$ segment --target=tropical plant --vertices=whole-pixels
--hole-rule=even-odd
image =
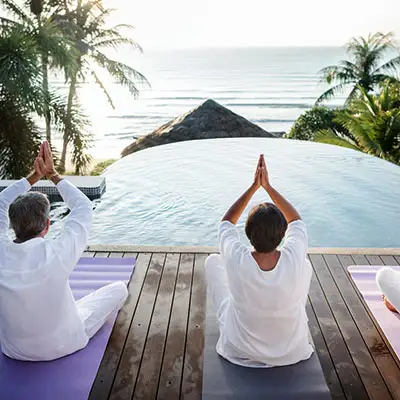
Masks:
[[[386,81],[381,87],[380,93],[376,95],[370,94],[363,88],[359,87],[361,97],[352,101],[348,109],[338,114],[336,121],[347,129],[348,134],[331,129],[323,130],[316,134],[315,140],[319,142],[333,144],[351,148],[359,150],[395,163],[400,164],[400,99],[399,97],[400,85]]]
[[[76,60],[77,67],[69,76],[70,80],[65,130],[60,165],[61,172],[65,167],[67,149],[73,135],[72,128],[72,111],[77,98],[77,92],[78,84],[90,78],[102,89],[112,107],[114,107],[112,98],[105,85],[100,79],[99,70],[104,70],[119,84],[127,88],[133,96],[138,96],[137,84],[147,82],[144,76],[128,65],[110,58],[103,51],[107,49],[117,50],[126,45],[140,50],[138,44],[132,39],[124,35],[134,28],[130,25],[120,24],[111,28],[107,27],[107,20],[115,10],[103,7],[101,0],[92,0],[88,1],[78,0],[76,4],[72,7],[70,3],[66,1],[64,3],[66,7],[63,15],[59,15],[59,19],[67,21],[68,33],[74,40],[76,49],[79,53]]]
[[[383,82],[387,80],[397,81],[397,69],[400,65],[400,55],[388,60],[387,57],[393,54],[396,50],[392,33],[385,34],[377,33],[373,35],[369,35],[366,39],[362,37],[354,38],[347,43],[346,50],[351,60],[343,60],[337,65],[329,66],[321,70],[322,80],[330,85],[335,84],[322,94],[316,101],[317,104],[325,100],[327,100],[348,89],[350,92],[347,99],[347,103],[359,96],[362,88],[367,94],[375,89]]]
[[[40,141],[40,135],[32,117],[32,112],[40,113],[42,109],[43,99],[41,88],[41,71],[37,64],[37,54],[34,40],[15,28],[10,28],[7,35],[0,36],[0,177],[18,179],[27,174],[32,166],[32,160],[38,148]]]
[[[318,131],[331,128],[335,129],[339,129],[338,125],[335,121],[337,114],[337,110],[331,109],[326,107],[318,106],[314,106],[313,108],[304,112],[295,122],[289,133],[287,134],[287,138],[293,139],[304,140],[314,140],[314,136]]]
[[[55,7],[56,3],[54,0],[25,0],[26,8],[20,6],[16,1],[10,0],[0,0],[0,4],[9,12],[13,18],[0,17],[3,34],[8,35],[11,29],[18,30],[30,39],[32,43],[36,48],[37,56],[37,62],[40,66],[41,70],[42,109],[40,115],[44,117],[47,141],[51,142],[52,137],[51,132],[52,125],[51,112],[51,96],[49,85],[49,69],[55,69],[70,70],[75,68],[75,65],[77,53],[72,41],[65,34],[61,29],[60,25],[57,21],[57,17],[60,7]]]

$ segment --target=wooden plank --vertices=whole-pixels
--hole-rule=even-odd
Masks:
[[[354,264],[359,265],[369,265],[369,263],[365,255],[355,254],[354,256],[352,253],[352,258],[354,262]]]
[[[165,254],[153,254],[150,263],[145,279],[136,310],[129,330],[127,339],[113,385],[111,390],[110,399],[124,400],[132,398],[136,382],[151,319],[165,261]]]
[[[133,399],[153,399],[156,397],[158,385],[165,345],[173,297],[176,281],[180,255],[178,254],[168,254],[166,260],[163,272],[150,327],[148,334],[138,376],[137,382],[134,391]]]
[[[158,388],[157,399],[167,399],[169,400],[180,399],[180,394],[182,378],[186,336],[188,320],[188,314],[190,299],[190,294],[194,262],[194,254],[181,254],[178,276],[175,288],[173,302],[164,355]]]
[[[134,273],[128,287],[129,295],[128,299],[118,316],[111,335],[90,395],[90,400],[99,400],[108,399],[117,369],[121,359],[122,353],[126,343],[128,333],[135,310],[137,306],[151,258],[151,254],[145,253],[141,253],[137,258],[137,260]]]
[[[379,371],[389,389],[390,393],[396,398],[400,398],[400,372],[387,346],[380,333],[376,328],[368,312],[353,285],[350,277],[347,271],[347,267],[355,263],[350,256],[344,256],[324,255],[325,260],[343,298],[345,303],[358,327],[358,328]]]
[[[100,258],[108,258],[110,254],[109,252],[96,252],[95,256],[93,257]]]
[[[124,252],[122,257],[125,258],[132,258],[132,257],[137,259],[140,254],[146,254],[144,253],[140,253],[128,252]]]
[[[387,399],[391,399],[388,389],[380,374],[372,357],[368,350],[362,337],[333,279],[323,255],[312,255],[311,259],[317,274],[317,276],[323,288],[326,297],[329,303],[338,326],[345,340],[348,349],[370,399],[375,399],[380,400]]]
[[[368,260],[369,264],[374,265],[383,265],[383,263],[381,259],[378,255],[366,255],[366,259]]]
[[[109,258],[122,258],[124,254],[125,253],[119,252],[112,252],[109,254]]]
[[[323,336],[317,318],[313,309],[310,301],[308,301],[306,309],[309,320],[308,324],[310,329],[311,334],[313,339],[315,348],[317,352],[319,360],[325,376],[326,381],[330,390],[331,394],[333,400],[341,400],[346,398],[334,365]]]
[[[202,391],[203,365],[203,357],[206,309],[206,294],[205,271],[204,267],[207,255],[203,254],[196,254],[195,259],[189,313],[188,330],[187,334],[184,361],[184,369],[181,393],[182,399],[201,399]]]
[[[84,257],[90,258],[94,257],[95,253],[96,252],[85,251],[82,256],[82,257],[86,258]]]
[[[385,256],[380,256],[381,259],[384,265],[392,266],[396,266],[400,264],[399,263],[395,258],[396,257],[391,256],[387,256],[383,255]]]
[[[316,315],[327,346],[341,383],[344,392],[347,398],[352,399],[367,399],[369,398],[348,349],[332,312],[331,306],[328,302],[325,296],[323,288],[318,280],[316,270],[319,266],[315,258],[317,256],[311,255],[311,261],[313,262],[314,272],[309,293],[312,305]]]
[[[399,266],[400,264],[400,256],[394,256],[394,257],[397,262]]]

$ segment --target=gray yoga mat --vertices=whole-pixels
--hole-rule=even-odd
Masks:
[[[268,368],[247,368],[232,364],[218,355],[215,349],[219,334],[217,321],[213,306],[208,300],[206,323],[204,356],[203,373],[203,400],[213,400],[222,399],[237,400],[241,399],[252,400],[266,399],[271,400],[329,400],[331,396],[318,357],[315,353],[310,359],[291,366]]]

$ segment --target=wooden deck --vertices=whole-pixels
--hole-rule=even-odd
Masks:
[[[200,399],[202,391],[202,353],[203,349],[206,293],[203,268],[207,252],[202,250],[171,248],[155,248],[150,252],[90,252],[85,255],[95,257],[137,257],[136,271],[129,286],[130,297],[118,317],[90,396],[91,400],[111,399],[115,400],[142,399]],[[400,265],[400,252],[387,250],[361,251],[344,250],[335,252],[320,249],[309,255],[314,271],[307,308],[310,328],[316,347],[333,399],[400,399],[400,363],[392,354],[377,326],[369,314],[347,274],[347,266],[356,264]]]

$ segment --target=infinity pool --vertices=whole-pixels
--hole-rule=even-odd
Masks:
[[[217,224],[228,207],[251,184],[259,153],[264,152],[268,165],[272,184],[284,194],[299,210],[309,229],[310,247],[400,247],[400,167],[384,161],[352,150],[321,144],[280,139],[246,139],[242,138],[193,141],[157,147],[139,152],[123,159],[111,166],[106,173],[108,191],[97,205],[90,243],[95,244],[191,245],[216,245]],[[261,189],[250,205],[269,199]],[[238,224],[242,229],[248,209]]]

